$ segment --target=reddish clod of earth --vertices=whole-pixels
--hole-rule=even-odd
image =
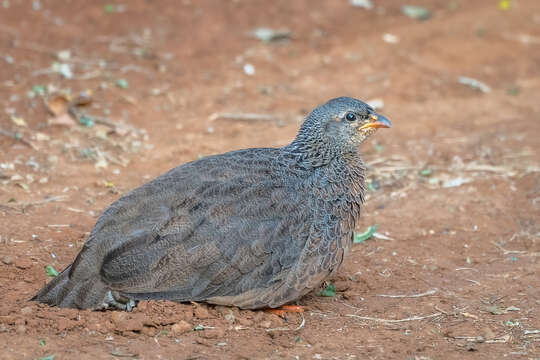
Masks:
[[[54,355],[56,359],[502,359],[536,359],[540,357],[540,160],[540,9],[535,1],[421,1],[433,14],[422,22],[403,15],[400,1],[375,1],[372,10],[353,6],[347,1],[131,1],[123,3],[5,0],[0,8],[0,102],[0,280],[3,291],[0,307],[0,359],[36,359]],[[380,112],[390,117],[394,126],[362,146],[370,189],[358,233],[378,223],[376,235],[355,245],[333,283],[337,294],[325,298],[314,292],[298,301],[307,310],[284,319],[264,312],[198,304],[142,301],[133,312],[97,312],[52,308],[27,301],[48,281],[45,265],[60,270],[71,262],[82,246],[99,214],[122,194],[177,165],[202,156],[245,147],[282,146],[293,138],[306,111],[328,99],[344,95],[385,102]],[[91,104],[80,107],[93,121],[50,116],[44,103],[68,88],[74,94],[91,89]],[[268,42],[257,41],[250,33],[261,26],[290,32],[289,38]],[[461,75],[489,85],[484,91],[459,82]],[[245,121],[229,114],[265,114]]]

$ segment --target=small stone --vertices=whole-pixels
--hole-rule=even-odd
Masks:
[[[208,310],[204,307],[200,305],[199,305],[195,307],[194,312],[195,317],[199,318],[200,319],[205,319],[209,318],[209,314]]]
[[[143,327],[145,320],[145,315],[140,313],[136,314],[132,314],[128,315],[124,312],[117,312],[123,314],[112,318],[116,326],[116,330],[124,332],[131,331],[141,331]]]
[[[30,306],[26,306],[28,307],[25,307],[20,310],[21,314],[26,315],[27,315],[31,314],[33,310],[32,309]]]
[[[267,320],[265,321],[263,321],[259,323],[259,327],[266,328],[270,328],[271,326],[271,321]]]
[[[253,321],[249,319],[243,318],[237,318],[236,320],[240,325],[248,327],[253,325]]]
[[[251,76],[255,74],[255,68],[252,64],[246,63],[243,67],[244,73],[249,76]]]
[[[181,335],[185,333],[189,332],[193,330],[193,325],[183,320],[179,322],[173,325],[172,324],[171,330],[174,335]]]
[[[117,326],[127,319],[127,315],[125,312],[117,311],[116,311],[111,314],[111,321]]]
[[[3,256],[1,260],[5,265],[9,265],[13,263],[13,260],[11,256],[7,255],[6,255],[4,256]]]

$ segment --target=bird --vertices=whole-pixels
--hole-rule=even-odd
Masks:
[[[83,309],[118,309],[130,311],[140,300],[169,300],[179,302],[200,302],[250,309],[273,309],[286,306],[319,287],[337,272],[353,242],[354,229],[359,219],[364,197],[365,167],[360,155],[359,145],[380,128],[391,128],[391,122],[364,102],[350,97],[338,97],[318,106],[305,118],[296,137],[290,144],[280,148],[249,148],[206,157],[181,165],[129,192],[111,204],[98,219],[87,240],[73,262],[36,294],[31,300],[54,306]]]

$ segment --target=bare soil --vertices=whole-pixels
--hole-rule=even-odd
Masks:
[[[0,277],[3,293],[0,305],[0,359],[34,359],[53,355],[59,359],[540,359],[540,9],[536,0],[512,0],[508,9],[496,1],[426,0],[418,1],[433,12],[426,22],[408,18],[400,11],[401,1],[376,1],[373,10],[352,7],[348,1],[208,1],[126,1],[122,7],[102,1],[4,0],[0,6]],[[381,112],[391,119],[395,127],[379,132],[361,148],[368,167],[370,190],[358,233],[378,223],[378,235],[356,245],[333,282],[337,291],[332,298],[313,293],[298,301],[306,310],[304,314],[291,314],[286,320],[264,312],[195,304],[143,302],[132,313],[84,311],[52,308],[27,301],[49,280],[43,267],[50,265],[60,271],[75,258],[100,213],[122,194],[177,165],[205,155],[249,147],[278,147],[287,144],[295,135],[303,116],[312,108],[330,98],[344,95],[385,101]],[[69,89],[72,95],[91,90],[92,103],[80,108],[99,121],[84,127],[78,121],[61,125],[48,112],[44,102]],[[249,32],[261,26],[290,30],[290,39],[266,43],[250,37]],[[274,115],[278,120],[234,120],[216,117],[215,113],[253,113]],[[479,79],[492,89],[485,93],[458,82],[459,75]],[[397,44],[383,41],[384,33],[398,37]],[[252,75],[245,74],[246,63],[255,67]]]

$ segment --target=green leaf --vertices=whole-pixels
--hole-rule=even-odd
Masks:
[[[433,169],[427,168],[426,169],[422,169],[420,172],[420,175],[426,177],[427,177],[433,174]]]
[[[44,339],[40,339],[39,345],[40,343],[41,346],[45,346],[46,344],[46,340]]]
[[[113,4],[105,4],[104,7],[104,11],[107,13],[112,13],[116,12],[116,6]]]
[[[326,297],[331,297],[335,296],[336,292],[335,288],[333,283],[330,283],[325,289],[321,291],[320,295]]]
[[[360,234],[354,234],[353,243],[360,243],[365,241],[372,237],[375,232],[376,232],[378,228],[378,224],[374,224],[376,225],[369,226],[365,232]]]
[[[402,13],[411,18],[418,20],[426,20],[430,18],[431,17],[431,13],[428,9],[421,6],[409,5],[404,5],[401,7]]]
[[[202,325],[200,324],[196,326],[195,326],[193,330],[196,331],[201,331],[205,329],[206,328]]]
[[[41,85],[35,85],[32,89],[32,91],[35,95],[44,96],[46,91],[45,86]]]
[[[51,355],[39,358],[36,360],[54,360],[55,356],[54,354]]]
[[[117,87],[124,89],[128,88],[129,85],[127,80],[125,79],[118,79],[115,83]]]
[[[48,276],[53,277],[59,276],[58,275],[59,273],[55,270],[53,266],[49,265],[48,264],[45,268],[45,270]]]
[[[86,115],[82,115],[79,120],[80,124],[86,127],[93,127],[95,124],[94,119]]]

